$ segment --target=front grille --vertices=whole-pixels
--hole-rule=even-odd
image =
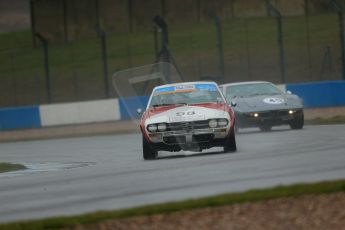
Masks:
[[[271,119],[283,117],[288,116],[289,114],[288,110],[271,110],[273,111],[258,112],[259,116],[259,118],[264,118]]]
[[[167,127],[167,131],[182,131],[198,129],[205,129],[209,128],[208,120],[204,120],[200,121],[182,122],[169,123]]]
[[[193,142],[208,142],[212,140],[213,140],[214,136],[214,134],[201,134],[197,135],[193,135]]]
[[[280,117],[284,116],[288,116],[289,114],[290,113],[286,110],[284,111],[278,111],[278,116]]]
[[[174,136],[167,136],[163,137],[163,142],[170,145],[179,144],[186,144],[186,136],[182,135],[176,135]],[[214,134],[198,134],[192,136],[192,143],[210,142],[211,141],[214,139]]]
[[[163,142],[167,144],[185,144],[186,142],[186,137],[181,135],[182,136],[169,136],[163,137]]]

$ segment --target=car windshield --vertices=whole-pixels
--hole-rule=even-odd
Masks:
[[[149,107],[153,107],[164,106],[179,104],[190,104],[211,103],[224,102],[224,101],[216,85],[212,84],[187,84],[189,85],[184,84],[184,85],[169,86],[156,89],[153,94]]]
[[[260,95],[271,95],[282,94],[282,91],[280,90],[274,85],[270,83],[252,83],[248,84],[233,85],[226,87],[226,97],[227,99],[231,99],[237,97],[250,97]]]

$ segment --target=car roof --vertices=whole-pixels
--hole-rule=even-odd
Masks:
[[[168,84],[157,86],[153,89],[165,88],[166,87],[179,85],[183,85],[198,84],[212,84],[216,85],[218,84],[212,81],[196,81],[194,82],[186,82],[174,83]]]
[[[266,81],[245,81],[243,82],[237,82],[224,84],[220,85],[220,87],[224,87],[238,85],[253,84],[265,83],[269,83],[273,84],[273,83]]]

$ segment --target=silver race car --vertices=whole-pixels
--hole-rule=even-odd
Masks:
[[[228,102],[232,107],[235,113],[236,121],[236,128],[258,127],[263,131],[267,131],[271,130],[272,126],[275,126],[287,124],[293,129],[302,129],[304,125],[303,100],[290,92],[285,93],[272,83],[263,81],[254,81],[252,82],[246,82],[232,83],[220,85],[220,87]]]

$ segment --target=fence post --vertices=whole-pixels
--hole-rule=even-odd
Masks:
[[[154,29],[153,33],[154,37],[154,43],[155,57],[157,61],[159,57],[158,44],[158,31],[156,26],[154,26],[153,29]]]
[[[63,0],[62,2],[63,6],[63,25],[64,37],[64,41],[66,45],[68,41],[68,23],[67,19],[68,21],[67,14],[67,0]]]
[[[153,21],[155,26],[161,34],[161,49],[160,54],[164,62],[170,62],[170,57],[168,49],[169,41],[168,30],[168,26],[163,18],[157,15],[157,16],[154,17]]]
[[[154,32],[155,34],[155,38],[156,40],[158,35],[157,32],[161,32],[161,47],[160,51],[156,54],[156,62],[158,62],[160,58],[161,58],[163,62],[165,62],[169,63],[170,61],[170,55],[168,47],[169,42],[168,31],[168,26],[164,19],[157,15],[153,18],[153,20],[155,28]],[[165,69],[164,71],[165,73],[166,81],[170,83],[171,83],[171,76],[170,69]],[[155,45],[155,50],[158,46],[159,45]],[[155,42],[157,43],[157,39]]]
[[[341,49],[342,63],[342,79],[345,80],[345,53],[344,28],[344,16],[343,18],[344,11],[340,5],[338,4],[337,4],[336,0],[331,0],[330,3],[331,5],[337,13],[338,14],[339,26],[339,36]]]
[[[311,51],[310,38],[311,40],[310,34],[310,30],[309,13],[309,1],[311,0],[305,0],[305,13],[306,29],[307,43],[308,61],[308,71],[310,80],[312,77],[312,72],[311,55]]]
[[[33,47],[36,47],[37,45],[36,38],[35,40],[36,32],[36,24],[35,15],[36,17],[35,12],[35,5],[33,0],[30,0],[30,15],[31,27],[32,37]]]
[[[129,33],[132,33],[133,31],[133,5],[132,0],[128,0],[127,3],[128,3],[127,6],[128,21],[128,25]]]
[[[46,81],[47,98],[47,102],[50,103],[52,102],[51,89],[51,82],[50,78],[49,61],[48,46],[48,42],[40,33],[37,33],[34,35],[38,38],[41,43],[43,47],[44,57],[44,65]]]
[[[210,13],[210,17],[214,19],[215,24],[216,28],[217,40],[217,44],[219,55],[219,67],[221,74],[222,81],[224,84],[225,69],[224,60],[223,41],[223,35],[222,31],[221,22],[220,18],[218,17],[216,13]]]
[[[249,38],[249,32],[248,19],[245,19],[246,38],[246,50],[247,58],[248,74],[248,78],[251,79],[252,77],[252,72],[251,57],[250,53]]]
[[[282,16],[280,12],[273,6],[269,0],[266,1],[266,2],[269,15],[270,15],[276,18],[277,22],[277,36],[279,49],[280,57],[280,61],[281,79],[282,83],[285,83],[285,53],[283,39],[282,19]]]
[[[98,35],[101,40],[101,48],[103,67],[103,78],[104,82],[105,94],[106,98],[108,98],[110,97],[109,90],[108,71],[107,54],[106,37],[106,33],[100,26],[96,26],[96,31]]]

